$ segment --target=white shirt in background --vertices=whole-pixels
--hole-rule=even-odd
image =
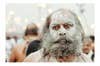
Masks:
[[[11,40],[6,40],[6,59],[8,62],[9,58],[9,57],[11,53],[12,48],[13,48],[16,43],[14,39],[9,39]]]

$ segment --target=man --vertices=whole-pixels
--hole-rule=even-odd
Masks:
[[[24,38],[18,40],[18,44],[16,45],[12,48],[9,60],[9,62],[21,62],[25,59],[27,51],[27,49],[30,43],[35,40],[39,40],[40,38],[39,37],[38,28],[36,24],[32,23],[33,24],[28,24],[26,28]],[[34,46],[33,50],[35,48]],[[35,52],[37,50],[36,48]],[[29,50],[28,52],[30,53]]]
[[[91,59],[92,53],[93,55],[92,46],[92,39],[91,41],[90,37],[85,37],[85,39],[83,41],[83,48],[82,48],[84,55],[85,53],[87,57]]]
[[[94,58],[94,42],[93,38],[92,40],[93,36],[88,36],[90,37],[86,37],[83,41],[83,53],[85,53],[87,57],[89,57],[93,62]]]
[[[6,62],[10,61],[9,60],[9,59],[11,52],[12,48],[14,47],[16,43],[14,39],[10,37],[8,33],[6,33]]]
[[[84,32],[80,23],[76,15],[72,12],[68,10],[62,9],[60,9],[56,11],[50,15],[48,16],[50,17],[48,17],[43,30],[43,36],[41,44],[42,42],[42,49],[36,52],[29,55],[24,61],[27,62],[33,62],[31,61],[36,62],[87,62],[91,61],[91,60],[87,58],[83,53],[82,55],[82,40],[84,36]]]

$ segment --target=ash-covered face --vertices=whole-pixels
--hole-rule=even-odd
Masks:
[[[51,23],[49,28],[50,32],[50,34],[53,40],[56,41],[60,39],[61,38],[65,38],[63,37],[69,38],[70,35],[70,37],[73,36],[76,32],[76,28],[75,21],[74,17],[70,14],[68,14],[65,12],[58,12],[54,14],[53,14],[51,18]]]
[[[70,12],[65,10],[60,10],[52,14],[50,18],[51,18],[50,21],[51,21],[49,26],[48,31],[44,36],[45,40],[44,39],[44,43],[43,45],[45,49],[46,47],[46,51],[50,53],[52,56],[56,57],[65,56],[78,53],[79,50],[80,52],[81,45],[80,47],[81,43],[81,39],[82,39],[81,33],[77,26],[79,26],[75,23],[77,22],[74,15]]]

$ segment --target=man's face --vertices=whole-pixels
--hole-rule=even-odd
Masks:
[[[72,12],[65,10],[59,10],[51,14],[50,19],[49,29],[48,27],[47,30],[48,28],[47,32],[45,32],[43,39],[43,46],[45,49],[46,50],[44,54],[45,54],[49,53],[51,57],[52,56],[56,58],[60,57],[64,57],[72,55],[76,55],[80,53],[81,51],[81,47],[82,41],[81,43],[82,39],[82,34],[80,29],[82,29],[80,24],[77,22],[79,22],[77,18]]]
[[[70,13],[65,11],[60,11],[62,12],[59,11],[55,13],[51,16],[51,22],[50,23],[48,35],[50,36],[46,37],[46,39],[49,39],[52,41],[49,43],[48,42],[46,46],[50,46],[47,48],[49,51],[49,52],[52,52],[50,53],[57,57],[60,56],[65,56],[73,54],[77,53],[76,52],[77,47],[78,49],[78,45],[80,47],[81,38],[82,38],[80,35],[80,31],[75,27],[78,26],[74,23],[76,23],[74,16]],[[48,41],[50,40],[46,40]]]
[[[63,39],[64,38],[68,38],[68,39],[73,36],[76,32],[76,28],[75,21],[72,15],[63,13],[64,12],[60,13],[58,11],[58,14],[56,14],[52,15],[51,19],[51,23],[49,28],[50,32],[50,35],[54,41],[56,41],[62,38]]]

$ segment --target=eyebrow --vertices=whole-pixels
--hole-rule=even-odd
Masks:
[[[66,23],[61,23],[64,24],[69,24],[73,25],[73,23],[68,22]],[[53,26],[58,25],[60,24],[52,24]]]
[[[54,25],[60,25],[58,24],[51,24]]]

